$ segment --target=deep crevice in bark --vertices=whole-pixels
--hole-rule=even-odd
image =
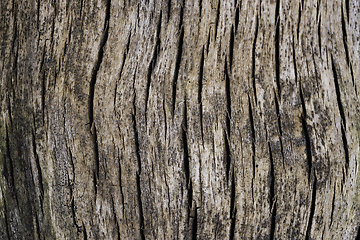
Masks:
[[[40,191],[40,203],[41,211],[43,211],[43,203],[42,203],[44,195],[43,181],[41,168],[40,165],[39,157],[37,153],[35,138],[35,134],[36,133],[32,132],[32,140],[33,150],[36,166],[36,167],[38,174],[38,183]],[[35,119],[33,120],[35,121]],[[34,123],[35,126],[35,122]]]
[[[302,15],[301,16],[302,11],[303,3],[301,3],[299,2],[298,16],[297,29],[297,39],[299,42],[300,28],[301,17]]]
[[[236,9],[235,14],[235,33],[237,33],[239,21],[239,15],[240,7],[239,7],[235,5]]]
[[[230,171],[231,163],[231,154],[229,145],[231,129],[231,122],[230,124],[231,118],[231,100],[230,83],[230,79],[227,70],[227,63],[225,60],[225,72],[226,90],[225,88],[226,94],[227,113],[226,118],[226,127],[225,142],[225,151],[226,171],[226,178],[228,184],[229,182]]]
[[[229,69],[231,73],[232,70],[233,58],[234,42],[234,27],[232,24],[231,29],[230,37],[229,48]],[[225,66],[225,70],[227,71],[227,69]],[[225,63],[226,65],[226,62]]]
[[[255,104],[257,104],[257,100],[256,85],[255,67],[255,63],[256,49],[256,42],[258,33],[259,23],[258,14],[256,17],[256,26],[254,39],[253,43],[252,54],[252,73],[253,87],[255,102]]]
[[[147,75],[146,91],[145,96],[145,120],[147,117],[146,118],[147,114],[148,102],[150,92],[151,78],[152,73],[155,67],[160,50],[160,35],[161,31],[162,15],[162,11],[160,11],[159,20],[157,25],[156,34],[155,39],[156,37],[156,42],[154,48],[153,54],[149,64]],[[147,120],[144,121],[147,122]]]
[[[236,210],[237,212],[235,205],[235,200],[236,194],[235,196],[236,191],[235,186],[235,176],[234,167],[232,173],[231,187],[231,191],[230,200],[231,198],[230,207],[230,219],[231,217],[230,233],[229,240],[233,240],[235,235],[236,216]]]
[[[202,0],[199,0],[199,16],[201,20],[202,12]]]
[[[218,0],[217,12],[215,22],[215,33],[214,42],[216,42],[218,29],[218,25],[220,20],[220,1],[222,0]]]
[[[360,240],[360,224],[357,229],[357,234],[355,240]]]
[[[334,62],[333,57],[331,54],[332,72],[333,70],[334,82],[335,86],[336,94],[339,110],[341,117],[343,123],[346,130],[346,120],[343,106],[341,100],[340,90],[338,80],[338,76],[336,68]]]
[[[180,21],[179,25],[180,35],[179,40],[178,49],[176,57],[175,69],[173,82],[172,91],[172,111],[173,115],[174,115],[176,100],[176,91],[177,87],[178,77],[182,55],[183,49],[184,30],[184,29],[182,25],[183,17],[183,8],[181,8],[180,13]]]
[[[344,14],[342,10],[341,11],[341,23],[342,23],[343,43],[345,51],[347,65],[350,66],[350,62],[348,49],[347,42],[347,35],[345,21]]]
[[[186,186],[187,188],[189,187],[190,179],[190,173],[189,160],[188,147],[187,136],[186,132],[188,127],[187,126],[187,115],[186,102],[186,98],[184,101],[184,120],[182,130],[181,128],[182,136],[183,151],[184,157],[184,169],[186,182]]]
[[[256,156],[255,145],[256,140],[255,137],[255,132],[254,121],[253,116],[251,103],[249,94],[248,96],[249,108],[249,117],[251,129],[251,139],[253,155],[252,158],[253,171],[252,180],[251,187],[252,185],[252,197],[254,202],[254,183],[255,177],[256,165],[255,154]]]
[[[140,236],[142,240],[146,239],[145,238],[144,233],[144,219],[142,203],[141,195],[140,178],[139,173],[136,174],[137,191],[138,197],[139,211],[140,227],[139,232],[140,230]]]
[[[203,78],[204,60],[204,48],[203,46],[202,53],[200,63],[199,75],[198,90],[198,99],[199,109],[201,134],[202,144],[203,142],[203,113],[202,98]]]
[[[297,70],[296,57],[295,44],[295,40],[293,35],[292,43],[293,57],[294,72],[295,78],[295,82],[297,85],[298,81],[298,75]]]
[[[321,13],[319,17],[318,28],[318,39],[319,49],[320,57],[322,52],[321,45]]]
[[[349,21],[349,11],[350,13],[349,8],[349,0],[345,0],[345,4],[347,16],[348,23]]]
[[[270,173],[271,177],[270,188],[270,204],[271,220],[270,239],[274,239],[275,230],[276,218],[276,212],[277,208],[276,208],[275,189],[275,177],[274,166],[274,162],[271,149],[270,143],[268,142],[269,153],[270,161]]]
[[[141,197],[141,192],[140,177],[142,168],[141,163],[140,153],[139,142],[137,126],[136,117],[136,116],[135,95],[134,98],[134,113],[132,116],[133,123],[133,127],[135,146],[135,152],[137,160],[138,166],[138,170],[136,174],[137,193],[139,210],[139,216],[140,222],[139,220],[140,230],[139,228],[141,239],[144,240],[145,238],[144,233],[143,228],[144,230],[144,219],[142,202]]]
[[[108,37],[109,24],[110,16],[110,12],[111,0],[107,0],[106,11],[104,26],[102,38],[100,42],[98,55],[93,70],[91,77],[90,87],[89,94],[89,116],[90,130],[92,135],[93,135],[92,139],[94,147],[95,163],[94,179],[95,197],[97,193],[97,183],[99,176],[99,152],[98,148],[96,128],[94,124],[94,102],[95,88],[97,77],[98,72],[103,59],[104,47],[107,41]]]
[[[312,199],[311,201],[310,214],[307,229],[305,238],[306,240],[310,240],[311,230],[314,214],[315,210],[316,196],[316,190],[317,180],[314,171],[314,180],[312,192]]]
[[[280,75],[280,17],[279,12],[280,4],[280,0],[277,0],[276,2],[275,17],[275,24],[276,28],[275,35],[275,68],[276,76],[277,94],[279,99],[281,99],[281,94]]]
[[[305,102],[303,97],[302,90],[301,86],[299,87],[300,91],[300,96],[302,107],[303,114],[302,115],[301,119],[302,123],[303,133],[305,138],[306,150],[307,159],[308,173],[308,182],[310,183],[311,178],[312,164],[312,163],[311,144],[309,132],[308,132],[306,120],[307,116]]]
[[[332,202],[331,214],[330,219],[330,226],[332,225],[333,221],[333,216],[335,204],[335,200],[336,188],[336,182],[334,185],[333,197]]]
[[[197,208],[195,203],[194,209],[195,208],[193,221],[192,224],[191,231],[192,229],[191,234],[192,237],[191,238],[192,240],[196,240],[197,238],[197,219],[198,221],[197,216]]]

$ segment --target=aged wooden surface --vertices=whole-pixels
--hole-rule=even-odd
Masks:
[[[35,1],[4,0],[0,2],[1,19],[0,24],[1,59],[0,98],[0,239],[356,239],[360,238],[360,163],[359,149],[360,125],[359,101],[360,81],[360,5],[358,0],[298,1],[246,1],[203,0],[135,1],[96,0],[90,1],[39,0]]]

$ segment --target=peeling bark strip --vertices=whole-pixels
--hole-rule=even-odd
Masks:
[[[360,7],[356,0],[304,1],[271,0],[251,1],[223,0],[190,2],[181,0],[161,1],[32,1],[6,0],[0,2],[0,174],[0,239],[336,239],[360,239],[360,183],[359,179],[360,109],[358,89],[360,73],[359,32],[358,26]]]

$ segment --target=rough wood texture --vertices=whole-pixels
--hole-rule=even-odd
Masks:
[[[355,239],[359,239],[360,207],[360,108],[359,104],[360,72],[360,5],[358,0],[299,1],[205,0],[134,1],[96,0],[87,1],[43,0],[34,1],[4,0],[0,2],[1,75],[0,80],[0,239]]]

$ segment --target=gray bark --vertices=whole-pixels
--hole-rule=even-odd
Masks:
[[[42,0],[34,1],[5,0],[0,2],[1,69],[0,84],[0,239],[359,239],[360,207],[360,130],[359,93],[360,81],[359,36],[360,4],[357,0],[299,1],[245,1],[206,0],[132,1],[99,0],[87,1]]]

